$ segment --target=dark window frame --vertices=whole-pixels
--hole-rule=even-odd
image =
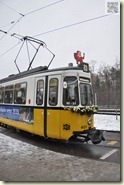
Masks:
[[[84,106],[91,106],[93,103],[93,97],[92,88],[91,84],[84,83],[80,83],[80,93],[81,105]],[[81,85],[83,85],[85,88],[85,93],[82,93],[83,94],[85,95],[81,95]],[[88,91],[90,90],[90,94]],[[84,99],[82,99],[83,96]],[[88,89],[89,87],[90,89]]]
[[[0,95],[1,99],[0,97],[0,103],[3,103],[4,101],[4,87],[2,87],[4,86],[0,87]]]
[[[79,93],[78,80],[77,76],[66,76],[65,78],[64,76],[63,83],[66,82],[67,84],[67,88],[63,88],[63,105],[66,106],[78,106],[79,104]]]
[[[37,81],[36,94],[36,104],[39,105],[43,105],[44,101],[44,87],[45,89],[44,85],[44,81],[45,80],[41,79]],[[42,95],[41,93],[42,97],[39,96],[39,99],[40,97],[42,101],[41,102],[40,104],[38,101],[38,84],[39,82],[43,82],[43,89],[42,93],[43,91]],[[40,88],[39,87],[39,89],[40,89]]]
[[[52,106],[57,106],[58,102],[58,91],[59,83],[59,79],[55,77],[54,78],[50,78],[49,83],[49,105]],[[52,80],[57,80],[57,83],[56,84],[58,85],[54,86],[50,86],[51,79]],[[51,90],[52,88],[52,92]]]
[[[8,85],[4,87],[4,103],[12,104],[14,101],[14,85]],[[10,92],[11,92],[11,93],[10,94]],[[12,97],[11,98],[11,96],[12,96]]]
[[[27,82],[19,82],[21,83],[16,83],[14,87],[14,104],[26,104],[27,94]],[[20,92],[20,94],[21,92],[23,96],[19,95],[21,96],[17,96],[17,92],[18,94],[20,90]],[[25,88],[22,88],[21,85],[21,84],[25,84]],[[20,84],[20,87],[15,87],[18,85],[19,86]],[[24,92],[22,91],[21,90],[21,89],[24,89]],[[18,90],[16,89],[20,89]]]

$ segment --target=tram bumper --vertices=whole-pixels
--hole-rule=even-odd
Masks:
[[[92,142],[94,144],[98,144],[102,141],[105,141],[105,139],[103,135],[103,131],[102,130],[98,130],[94,129],[95,130],[91,130],[93,131],[88,133],[88,137]]]
[[[75,136],[77,136],[78,139],[79,137],[79,141],[81,139],[81,141],[85,142],[89,142],[87,141],[91,140],[93,144],[98,144],[102,141],[105,141],[105,139],[103,135],[103,131],[102,130],[98,130],[95,128],[89,130],[85,130],[81,132],[73,132]],[[81,138],[84,138],[83,141]]]

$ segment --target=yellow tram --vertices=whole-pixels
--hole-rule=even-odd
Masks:
[[[102,130],[96,130],[94,127],[94,114],[97,110],[97,107],[93,105],[93,98],[91,82],[91,76],[88,63],[83,62],[85,54],[82,58],[81,56],[81,52],[74,53],[74,56],[77,62],[77,66],[73,66],[71,63],[68,67],[59,68],[55,69],[48,69],[55,55],[49,50],[44,42],[40,40],[36,39],[32,37],[27,36],[20,39],[23,41],[22,45],[16,58],[16,60],[24,43],[26,41],[32,42],[38,45],[34,56],[29,64],[27,71],[21,72],[20,71],[15,61],[14,61],[19,72],[19,73],[0,80],[0,126],[9,126],[35,134],[47,138],[52,138],[56,139],[67,140],[77,138],[81,138],[81,141],[86,141],[91,140],[95,144],[99,143],[104,139]],[[41,46],[47,49],[53,56],[48,66],[42,66],[32,69],[30,69],[34,59],[38,51]],[[16,34],[16,37],[20,36]]]
[[[102,131],[96,130],[94,127],[94,114],[97,110],[97,107],[93,105],[93,99],[91,83],[91,77],[88,64],[83,62],[82,64],[75,67],[71,66],[56,69],[52,69],[48,70],[46,66],[33,69],[20,73],[16,75],[12,75],[4,79],[0,80],[0,120],[1,126],[9,125],[15,128],[29,132],[34,134],[48,138],[67,140],[71,138],[75,138],[80,137],[84,138],[84,141],[92,140],[93,143],[96,144],[100,142],[104,139]]]

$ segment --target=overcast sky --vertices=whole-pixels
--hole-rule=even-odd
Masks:
[[[55,58],[51,64],[50,68],[66,66],[71,62],[76,65],[75,58],[74,60],[73,54],[78,50],[85,53],[85,61],[89,63],[94,60],[98,63],[94,64],[96,69],[100,67],[103,63],[106,65],[111,65],[111,66],[115,64],[116,56],[120,61],[120,14],[116,13],[108,14],[107,9],[107,0],[0,0],[0,68],[0,78],[6,77],[7,75],[18,73],[18,72],[15,66],[14,61],[21,46],[22,42],[18,44],[20,41],[16,38],[10,35],[14,33],[24,36],[32,36],[45,42],[50,50],[55,54]],[[35,61],[34,62],[33,67],[44,65],[48,65],[49,62],[52,56],[45,48],[41,48]],[[22,49],[17,60],[19,66],[21,71],[26,70],[28,66],[29,62],[28,54],[27,53],[26,45],[25,43]],[[29,44],[28,49],[29,47],[30,59],[35,51],[33,47]],[[8,33],[6,35],[1,31],[5,31]],[[118,0],[113,0],[113,2],[118,2]],[[12,49],[17,43],[18,45]]]

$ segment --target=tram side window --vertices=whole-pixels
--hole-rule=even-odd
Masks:
[[[22,83],[15,84],[15,90],[14,95],[15,93],[14,103],[17,104],[25,104],[26,102],[26,96],[27,90],[27,86],[26,82]]]
[[[5,89],[4,102],[5,103],[13,103],[13,99],[14,93],[13,94],[14,89],[14,85],[8,85],[10,86],[6,86]]]
[[[76,77],[72,76],[69,76],[64,78],[64,82],[63,85],[64,83],[63,96],[63,104],[66,105],[77,105],[79,104],[79,100],[78,85],[78,79]]]
[[[4,87],[1,87],[0,90],[0,103],[3,103],[4,97]]]
[[[51,80],[50,78],[49,87],[49,105],[56,106],[58,102],[58,79],[54,78],[52,78]]]
[[[37,83],[37,89],[36,102],[37,105],[42,105],[43,104],[43,100],[44,86],[44,81],[43,80],[39,80]]]

